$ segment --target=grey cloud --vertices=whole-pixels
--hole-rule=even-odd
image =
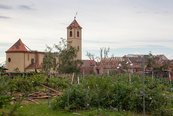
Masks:
[[[33,8],[28,5],[19,5],[19,7],[17,8],[24,10],[33,10]]]
[[[164,38],[156,39],[151,39],[153,38],[149,39],[150,38],[146,39],[133,39],[129,40],[132,42],[139,43],[149,43],[147,42],[154,43],[173,43],[173,39],[162,39]],[[106,42],[106,38],[102,38],[102,39],[98,41],[96,40],[84,40],[84,42],[91,43],[96,43],[100,44],[98,43],[111,44],[118,43],[122,43],[122,41],[118,41],[119,39],[116,41],[117,40],[109,41],[107,40]]]
[[[173,14],[173,11],[169,10],[171,11],[167,10],[139,10],[135,12],[137,13],[135,14],[149,14],[158,15],[162,15]]]
[[[0,44],[1,47],[6,47],[11,45],[12,43],[3,42],[1,43]]]
[[[172,43],[173,41],[173,39],[157,38],[158,39],[149,38],[147,39],[135,39],[132,41],[137,42],[145,42],[143,43],[147,42],[148,44],[148,42],[153,43]]]
[[[27,5],[19,5],[16,7],[22,10],[33,10],[33,8],[31,6]],[[11,6],[6,5],[2,4],[0,4],[0,9],[6,9],[9,10],[14,8]]]
[[[84,42],[91,43],[104,44],[109,44],[120,43],[122,42],[116,41],[108,41],[98,40],[100,41],[94,40],[84,40]]]
[[[0,19],[11,19],[11,17],[5,16],[0,16]]]
[[[68,23],[58,23],[61,25],[68,25]]]
[[[12,7],[7,5],[0,4],[0,9],[12,9]]]

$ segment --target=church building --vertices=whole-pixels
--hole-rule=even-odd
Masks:
[[[43,59],[45,55],[45,53],[44,52],[40,52],[31,50],[23,43],[21,39],[20,39],[6,51],[6,68],[8,69],[7,72],[19,72],[23,73],[24,72],[32,72],[36,71],[38,72],[42,70],[43,66]],[[68,45],[67,47],[71,46],[77,49],[78,50],[76,59],[81,60],[82,60],[82,28],[78,23],[75,18],[74,19],[71,24],[67,27],[67,39]]]
[[[44,52],[32,51],[29,49],[27,47],[22,41],[20,38],[19,40],[6,51],[6,66],[8,70],[6,71],[9,72],[29,72],[40,71],[42,67],[42,64],[45,52],[44,54]]]

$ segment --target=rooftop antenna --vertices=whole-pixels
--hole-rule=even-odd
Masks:
[[[78,13],[76,11],[75,17],[74,15],[74,19],[76,19]]]

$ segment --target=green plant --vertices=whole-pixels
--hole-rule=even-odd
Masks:
[[[9,82],[7,78],[3,77],[0,77],[0,109],[4,107],[2,106],[4,106],[10,103],[11,99],[10,95],[8,95],[9,86]]]
[[[64,89],[68,87],[70,83],[69,82],[67,79],[59,77],[52,77],[48,79],[48,85],[51,87],[62,91]]]
[[[6,105],[9,104],[10,100],[11,102],[11,97],[9,96],[0,96],[0,108],[4,108],[2,107]]]
[[[143,98],[142,84],[141,80],[139,76],[135,76],[132,78],[132,82],[130,85],[128,82],[128,76],[126,75],[118,75],[120,76],[112,77],[98,77],[94,76],[83,78],[80,84],[81,85],[71,85],[70,88],[66,89],[62,96],[58,98],[59,99],[54,102],[54,105],[60,108],[67,110],[88,109],[96,107],[97,108],[103,108],[113,110],[115,109],[129,111],[142,112],[143,108],[142,102]],[[145,91],[145,100],[146,112],[154,112],[163,107],[167,107],[171,105],[171,94],[168,90],[169,86],[165,84],[164,79],[163,83],[160,79],[153,79],[149,77],[146,77],[145,80],[145,87],[144,85]]]
[[[53,109],[60,108],[62,108],[68,110],[76,110],[85,109],[87,106],[86,100],[86,96],[85,91],[78,86],[74,86],[72,87],[67,89],[61,97],[56,99],[56,101],[53,105]]]

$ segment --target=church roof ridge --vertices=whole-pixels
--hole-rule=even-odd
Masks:
[[[68,29],[77,28],[82,29],[82,28],[79,24],[75,18],[74,19],[71,24],[66,28]]]
[[[28,52],[28,51],[25,45],[19,37],[19,40],[9,48],[6,52]]]

